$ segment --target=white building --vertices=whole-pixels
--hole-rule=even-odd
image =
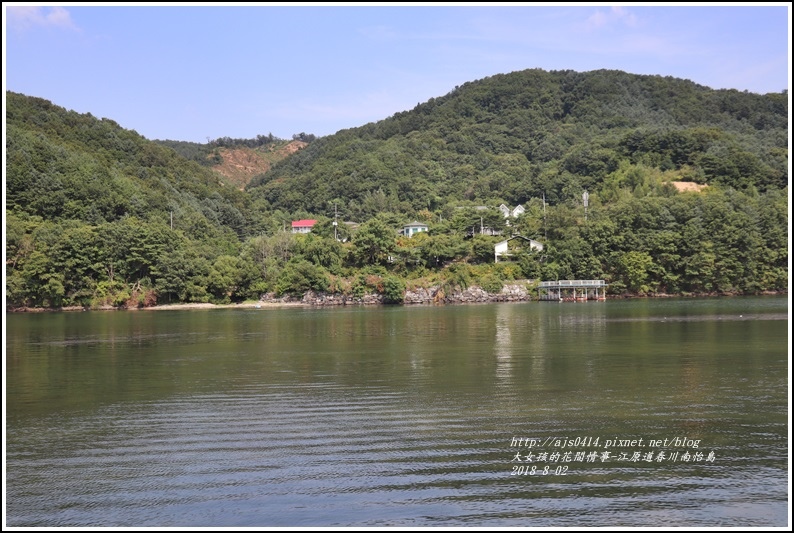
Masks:
[[[524,241],[524,243],[528,243],[529,248],[532,250],[542,251],[544,247],[543,244],[535,240],[518,235],[515,235],[496,244],[494,248],[495,260],[498,264],[500,257],[508,257],[512,254],[509,251],[509,242],[516,239],[520,239]]]
[[[304,220],[292,221],[292,233],[309,233],[313,227],[317,222],[317,220],[309,219],[302,219]]]

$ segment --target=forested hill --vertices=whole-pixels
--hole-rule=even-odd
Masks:
[[[455,202],[515,205],[543,195],[553,204],[573,199],[586,189],[608,201],[622,184],[616,182],[615,172],[622,168],[641,174],[666,171],[666,178],[762,191],[787,186],[788,95],[784,92],[762,95],[732,90],[714,90],[685,80],[604,70],[589,72],[526,70],[466,83],[446,94],[386,119],[325,137],[251,181],[249,191],[281,209],[325,213],[334,202],[353,220],[364,220],[382,211],[402,212],[433,211]]]
[[[251,231],[247,194],[220,182],[218,174],[110,120],[69,111],[44,99],[6,92],[6,294],[10,305],[40,306],[124,304],[128,300],[153,302],[158,295],[168,299],[178,292],[182,298],[206,298],[209,263],[226,253],[237,254],[242,237]]]
[[[246,232],[246,221],[241,211],[245,209],[246,195],[222,184],[217,174],[179,155],[173,150],[146,139],[133,131],[124,129],[112,120],[66,110],[44,99],[6,92],[7,161],[6,207],[12,214],[37,216],[50,221],[76,220],[93,224],[109,223],[132,217],[145,221],[171,225],[198,239],[240,237]]]
[[[269,149],[283,142],[267,136],[248,141],[223,138],[223,146],[148,140],[108,119],[69,111],[40,98],[6,92],[6,294],[9,307],[140,307],[166,302],[225,302],[257,299],[264,293],[303,295],[306,291],[331,292],[354,298],[377,291],[389,302],[401,302],[407,287],[438,287],[436,295],[474,285],[497,294],[508,280],[605,279],[611,294],[738,294],[788,290],[788,96],[785,92],[763,95],[705,88],[684,80],[604,71],[585,73],[531,70],[477,80],[387,119],[320,138],[302,134],[291,145],[297,152],[267,160],[272,166],[244,190],[224,182],[205,159],[227,149]],[[513,232],[542,242],[542,253],[512,240],[508,261],[494,263],[495,244]],[[309,235],[287,232],[291,220],[317,219]],[[427,224],[427,230],[411,238],[397,234],[414,219]],[[508,221],[497,207],[502,203],[526,210]],[[680,193],[670,182],[705,185],[704,191]],[[341,220],[361,223],[333,225],[336,209]]]

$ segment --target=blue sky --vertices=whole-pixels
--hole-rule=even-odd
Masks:
[[[501,4],[417,5],[198,5],[118,4],[102,6],[73,4],[51,7],[4,2],[4,89],[43,98],[65,108],[112,119],[148,138],[202,142],[219,137],[249,138],[269,133],[285,139],[300,131],[320,136],[377,121],[449,92],[457,85],[497,74],[533,68],[584,71],[607,69],[684,78],[715,89],[730,88],[765,94],[790,88],[790,8],[789,3],[650,6]]]

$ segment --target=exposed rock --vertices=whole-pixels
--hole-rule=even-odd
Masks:
[[[403,304],[461,303],[477,303],[529,301],[533,299],[532,294],[528,289],[528,282],[518,282],[506,284],[499,293],[491,294],[477,286],[472,286],[462,290],[456,290],[448,294],[438,287],[418,288],[405,291]],[[384,303],[384,298],[381,294],[371,293],[358,297],[350,295],[335,293],[321,293],[310,291],[301,296],[291,295],[277,296],[273,293],[263,294],[259,301],[267,303],[294,303],[316,306],[354,305],[376,305]]]

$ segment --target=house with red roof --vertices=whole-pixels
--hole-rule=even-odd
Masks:
[[[303,220],[292,221],[292,233],[309,233],[313,227],[317,222],[317,220],[311,219],[303,219]]]

